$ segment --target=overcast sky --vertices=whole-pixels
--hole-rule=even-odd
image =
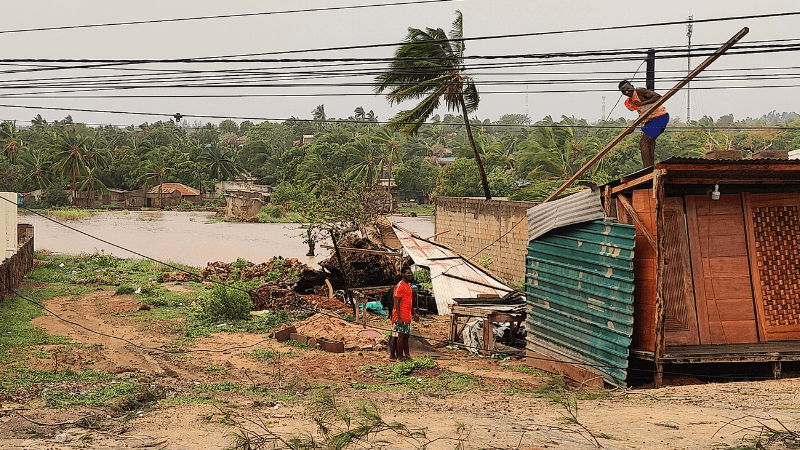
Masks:
[[[442,1],[429,3],[144,24],[20,32],[25,29],[239,14],[403,2],[399,0],[188,1],[138,0],[134,2],[41,0],[34,2],[16,2],[17,8],[6,7],[0,19],[0,46],[5,63],[0,68],[0,104],[38,107],[30,110],[0,106],[0,120],[15,120],[22,126],[38,113],[50,122],[70,115],[80,123],[125,125],[165,120],[178,111],[193,121],[217,123],[225,117],[255,121],[310,117],[315,106],[323,103],[328,117],[347,118],[359,106],[385,120],[412,104],[390,105],[367,86],[286,87],[288,83],[342,84],[370,82],[385,63],[342,62],[153,63],[85,69],[63,69],[75,63],[12,62],[8,59],[138,59],[151,60],[216,57],[401,42],[409,27],[450,29],[457,8],[463,12],[465,38],[680,21],[693,14],[694,20],[800,11],[800,3],[788,1],[747,1],[705,2],[675,0],[652,7],[636,2],[497,0]],[[586,58],[526,59],[468,59],[468,71],[478,81],[482,99],[475,116],[496,121],[502,114],[527,114],[535,121],[547,115],[599,119],[604,95],[607,116],[619,98],[617,79],[632,77],[643,60],[637,56],[613,62],[575,64]],[[736,119],[761,116],[772,111],[800,111],[800,59],[797,51],[723,56],[703,74],[716,79],[692,82],[691,119],[732,113]],[[467,42],[467,57],[687,46],[686,24],[668,26],[483,40]],[[740,44],[799,44],[800,15],[694,24],[692,46],[720,45],[746,25],[751,31]],[[391,58],[394,47],[252,56],[248,58]],[[666,91],[687,67],[686,57],[656,61],[656,91]],[[684,91],[666,103],[672,116],[685,119],[687,98]],[[351,69],[350,76],[303,78],[302,71]],[[119,111],[114,113],[47,110],[40,107]],[[702,88],[781,85],[791,87],[707,89]],[[611,116],[635,118],[620,105]],[[185,85],[211,82],[218,87],[189,88]],[[643,64],[633,83],[644,86]],[[715,77],[745,75],[752,79],[720,79]],[[705,58],[692,57],[692,67]],[[113,83],[98,91],[99,82]],[[280,71],[281,78],[265,79]],[[581,92],[541,93],[548,90]],[[762,81],[751,76],[770,76]]]

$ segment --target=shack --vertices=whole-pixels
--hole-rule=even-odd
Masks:
[[[198,205],[202,204],[200,191],[189,187],[180,183],[163,183],[161,186],[157,185],[149,189],[146,193],[146,207],[160,206],[161,198],[163,197],[164,206],[176,206],[185,201]]]
[[[603,219],[573,211],[565,216],[573,219],[530,240],[527,261],[526,289],[529,312],[529,353],[547,356],[544,367],[582,380],[603,379],[612,384],[624,386],[630,363],[635,361],[654,371],[656,387],[661,384],[664,364],[772,362],[774,375],[779,377],[782,361],[800,361],[800,161],[785,159],[724,160],[672,158],[598,188],[593,195],[603,207]],[[564,205],[577,203],[569,198],[557,201]],[[530,215],[547,203],[529,209]],[[553,270],[563,271],[554,277]]]

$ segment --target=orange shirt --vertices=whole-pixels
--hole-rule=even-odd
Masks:
[[[626,108],[632,111],[637,111],[641,116],[642,112],[642,106],[634,106],[630,101],[635,101],[639,102],[640,100],[638,93],[634,90],[632,97],[625,100],[625,104]],[[661,106],[657,110],[650,112],[650,113],[647,119],[648,121],[668,113],[665,107]],[[650,105],[646,105],[645,108],[649,108]]]
[[[404,281],[400,281],[393,290],[393,297],[399,297],[400,299],[399,312],[402,322],[407,323],[411,323],[412,309],[412,298],[413,292],[411,286]],[[392,314],[392,321],[395,322],[396,318],[395,314]],[[394,312],[394,305],[391,310]]]

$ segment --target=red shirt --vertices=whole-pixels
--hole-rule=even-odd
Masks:
[[[413,292],[411,286],[404,281],[400,281],[393,290],[393,297],[399,297],[400,299],[399,311],[401,320],[406,323],[410,323],[412,314],[412,298]],[[394,313],[391,318],[393,322],[397,319]],[[391,310],[394,312],[394,305]]]

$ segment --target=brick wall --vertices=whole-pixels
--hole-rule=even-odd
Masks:
[[[488,201],[481,198],[447,197],[437,197],[436,202],[435,229],[436,234],[450,231],[436,237],[436,241],[445,245],[467,258],[477,255],[470,261],[484,267],[487,262],[489,271],[506,283],[519,283],[525,279],[525,264],[528,240],[528,229],[525,211],[536,203],[493,199]]]
[[[19,287],[22,282],[23,276],[33,269],[34,237],[34,226],[25,224],[18,224],[18,246],[17,253],[0,263],[0,303],[17,288]]]

